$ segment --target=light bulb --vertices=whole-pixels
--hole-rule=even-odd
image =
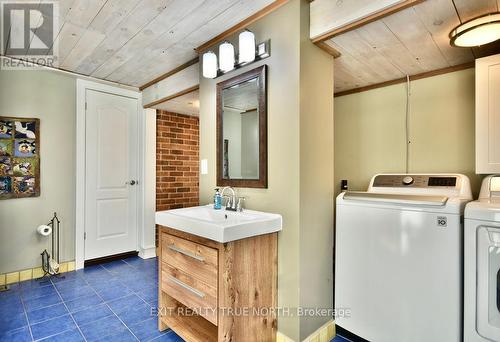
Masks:
[[[203,70],[202,70],[204,78],[209,78],[214,79],[217,75],[217,57],[214,52],[210,51],[209,51],[203,54]]]
[[[234,47],[232,44],[227,41],[224,41],[219,47],[219,62],[220,70],[224,72],[226,72],[230,71],[234,69],[235,62],[235,58]]]
[[[255,36],[250,30],[246,30],[241,32],[239,36],[239,63],[247,63],[251,62],[255,60]]]

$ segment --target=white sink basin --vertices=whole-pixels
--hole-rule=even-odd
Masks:
[[[202,206],[156,212],[156,224],[164,226],[209,239],[223,243],[246,238],[254,236],[276,232],[282,230],[282,215],[248,210],[241,212],[235,212],[223,210],[214,210],[212,205],[206,206]]]

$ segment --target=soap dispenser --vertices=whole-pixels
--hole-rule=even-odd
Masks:
[[[216,210],[220,210],[222,206],[222,197],[218,187],[214,190],[216,191],[214,197],[214,209]]]

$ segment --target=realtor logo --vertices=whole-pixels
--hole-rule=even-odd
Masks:
[[[15,59],[27,61],[41,65],[55,66],[57,46],[55,39],[57,34],[58,26],[56,22],[58,18],[58,3],[49,1],[45,2],[13,1],[0,1],[1,21],[1,43],[3,55],[12,57]],[[2,60],[2,67],[6,66]]]

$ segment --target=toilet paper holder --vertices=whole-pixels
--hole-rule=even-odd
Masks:
[[[60,221],[58,217],[55,211],[52,218],[47,225],[52,229],[51,238],[51,245],[50,254],[46,249],[41,253],[42,261],[42,268],[44,272],[43,276],[38,279],[53,276],[59,276],[59,270],[60,258],[59,254],[60,244],[60,233],[59,229],[60,225]]]

